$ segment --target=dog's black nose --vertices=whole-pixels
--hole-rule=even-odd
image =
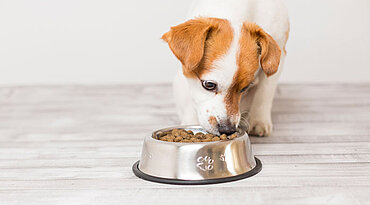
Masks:
[[[220,133],[221,134],[231,135],[232,134],[235,132],[236,132],[236,126],[231,124],[228,120],[226,123],[222,123],[218,124],[218,130]]]

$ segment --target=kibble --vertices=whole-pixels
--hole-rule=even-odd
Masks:
[[[227,139],[227,135],[226,134],[222,134],[220,137],[221,140],[226,140]]]
[[[230,134],[229,139],[233,139],[237,137],[237,134],[235,133],[231,135]]]
[[[184,139],[180,136],[176,137],[174,141],[177,142],[179,142],[183,140]]]
[[[216,136],[217,137],[213,137],[212,140],[213,141],[219,141],[220,139],[220,138]]]
[[[167,131],[158,133],[154,138],[162,141],[173,142],[208,142],[224,140],[231,140],[236,138],[237,136],[238,138],[237,133],[234,133],[230,135],[223,134],[219,136],[208,133],[204,134],[205,133],[199,132],[194,134],[193,131],[189,130],[179,129],[174,129]]]

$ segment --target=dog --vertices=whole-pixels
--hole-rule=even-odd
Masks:
[[[193,3],[189,16],[188,21],[173,27],[166,33],[162,37],[182,65],[173,82],[173,91],[176,103],[177,112],[183,125],[188,124],[199,124],[210,133],[217,134],[232,134],[239,127],[247,131],[250,135],[265,136],[270,135],[273,127],[271,117],[271,111],[273,100],[279,77],[282,71],[286,54],[285,47],[289,34],[289,20],[287,10],[281,0],[198,0]]]

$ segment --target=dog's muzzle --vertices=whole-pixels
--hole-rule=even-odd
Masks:
[[[224,121],[221,121],[218,125],[218,132],[219,130],[220,134],[224,134],[229,135],[234,133],[235,131],[236,133],[236,126],[233,124],[228,120]]]

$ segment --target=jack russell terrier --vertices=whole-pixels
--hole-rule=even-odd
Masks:
[[[182,70],[180,69],[174,80],[173,86],[178,115],[181,120],[181,124],[199,124],[209,132],[215,134],[229,134],[235,132],[237,127],[244,129],[251,135],[266,136],[272,132],[271,110],[273,99],[286,54],[285,47],[289,33],[289,21],[287,11],[282,0],[196,0],[193,4],[188,21],[179,25],[171,27],[170,31],[163,35],[162,39],[167,42],[173,53],[182,64]]]

